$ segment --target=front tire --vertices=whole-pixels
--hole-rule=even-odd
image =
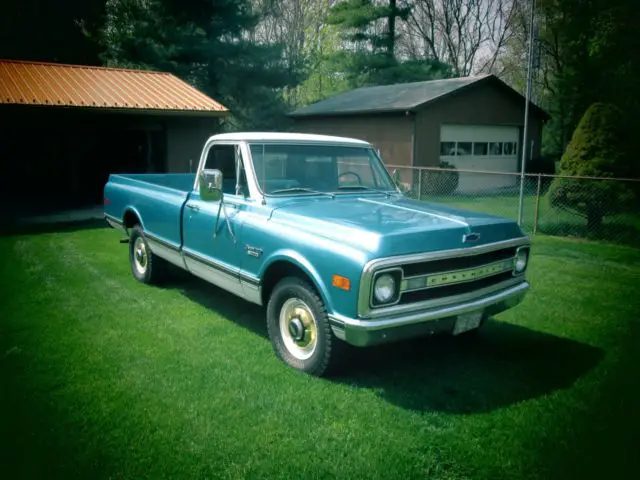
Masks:
[[[153,253],[144,235],[142,228],[138,224],[132,229],[129,241],[129,256],[132,274],[136,280],[146,284],[157,284],[161,282],[165,276],[166,265],[164,261]]]
[[[342,345],[340,340],[333,335],[325,307],[317,292],[305,281],[296,277],[288,277],[280,281],[274,288],[267,306],[267,323],[269,336],[277,356],[286,364],[296,369],[315,376],[321,376],[329,372],[336,366]]]

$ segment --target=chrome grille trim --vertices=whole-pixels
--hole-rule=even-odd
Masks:
[[[478,246],[440,251],[383,258],[370,261],[365,265],[361,277],[358,304],[358,318],[372,318],[393,315],[447,304],[470,299],[496,290],[514,285],[524,280],[523,275],[519,275],[507,281],[470,293],[408,304],[395,304],[391,306],[383,306],[372,308],[370,303],[372,294],[372,280],[376,272],[392,268],[402,268],[403,265],[455,258],[472,256],[499,250],[530,245],[530,236],[525,236],[514,239]],[[403,277],[402,282],[407,279]]]

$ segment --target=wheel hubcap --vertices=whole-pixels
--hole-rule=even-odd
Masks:
[[[315,350],[317,342],[317,326],[315,317],[309,306],[302,300],[295,298],[290,298],[282,306],[279,319],[281,335],[287,350],[295,357],[302,360],[307,359],[312,356]]]
[[[134,252],[134,263],[136,270],[141,274],[145,274],[147,266],[148,258],[146,247],[142,236],[135,239],[133,254]]]

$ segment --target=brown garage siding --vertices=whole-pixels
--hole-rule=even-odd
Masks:
[[[462,124],[483,125],[516,126],[521,127],[524,119],[524,102],[519,102],[507,96],[493,84],[483,84],[471,89],[458,92],[447,97],[446,100],[433,102],[417,113],[416,136],[416,153],[415,166],[437,166],[439,162],[440,138],[440,125],[445,124]],[[534,157],[540,154],[540,119],[530,111],[530,125],[528,144],[533,138],[534,142]],[[518,145],[522,146],[522,137]]]
[[[167,171],[170,173],[180,173],[195,172],[198,166],[202,150],[207,139],[220,131],[219,122],[215,119],[172,118],[167,120]]]
[[[412,147],[413,125],[412,117],[401,114],[390,115],[325,117],[303,118],[305,117],[296,118],[296,130],[300,132],[340,136],[360,139],[370,142],[380,153],[386,164],[405,165],[410,166],[412,162]]]

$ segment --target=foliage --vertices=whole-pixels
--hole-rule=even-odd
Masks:
[[[410,2],[412,8],[406,22],[401,22],[400,27],[403,34],[400,39],[399,46],[403,54],[413,59],[431,59],[450,65],[455,76],[466,76],[480,72],[496,72],[497,63],[516,31],[515,15],[519,4],[519,0],[414,0]]]
[[[333,70],[342,74],[350,88],[371,85],[380,85],[448,77],[452,74],[450,67],[437,60],[432,59],[424,60],[398,59],[396,52],[397,35],[396,21],[406,21],[411,11],[410,3],[391,0],[384,2],[376,2],[372,0],[344,0],[335,5],[327,18],[327,22],[339,29],[341,38],[347,48],[333,55],[329,60]]]
[[[251,42],[246,33],[255,28],[260,19],[251,10],[249,1],[223,0],[212,2],[201,0],[183,4],[175,0],[108,0],[107,5],[107,20],[101,32],[100,41],[104,48],[103,59],[107,65],[155,69],[172,72],[219,100],[232,111],[231,128],[255,129],[260,128],[277,128],[287,108],[280,90],[299,81],[297,74],[287,69],[282,61],[282,45]]]
[[[560,163],[560,174],[569,176],[610,177],[628,177],[629,167],[625,155],[620,149],[624,134],[620,121],[621,111],[610,104],[595,103],[588,109],[578,125]],[[549,198],[552,205],[559,208],[566,208],[587,217],[589,229],[598,228],[604,216],[611,215],[628,207],[633,199],[633,192],[620,182],[610,181],[576,182],[568,179],[556,178],[552,184],[549,193]]]
[[[533,76],[533,99],[549,112],[551,117],[543,132],[543,152],[557,156],[562,155],[580,119],[588,107],[595,102],[612,103],[618,107],[625,122],[637,130],[640,126],[640,119],[637,114],[640,104],[640,58],[637,54],[640,49],[640,37],[632,19],[640,17],[640,3],[636,0],[583,0],[577,1],[541,0],[536,2],[536,42],[534,50],[535,68]],[[508,82],[524,93],[526,82],[527,45],[529,32],[529,2],[521,2],[516,16],[517,32],[509,41],[508,52],[499,62],[503,68],[503,74]],[[640,137],[628,137],[620,147],[627,154],[637,151],[640,146]],[[640,175],[640,165],[636,161],[635,168],[636,175]]]

